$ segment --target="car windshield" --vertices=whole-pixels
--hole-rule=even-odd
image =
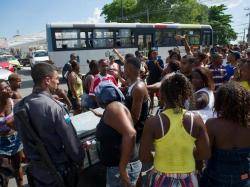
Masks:
[[[43,51],[38,51],[40,52],[35,52],[34,55],[34,57],[41,57],[48,56],[48,53]]]
[[[7,56],[5,57],[9,60],[16,60],[16,58],[12,56]]]
[[[0,57],[0,62],[4,62],[8,60],[4,57]]]

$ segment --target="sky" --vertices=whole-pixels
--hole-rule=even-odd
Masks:
[[[0,37],[4,37],[9,38],[17,34],[24,35],[41,32],[45,32],[45,27],[46,23],[56,22],[60,22],[79,21],[96,23],[99,22],[104,22],[104,18],[100,16],[101,8],[107,3],[113,2],[110,0],[41,0],[1,0],[0,6],[1,10],[0,19]],[[244,8],[250,8],[250,0],[199,0],[200,2],[205,4],[209,6],[218,4],[223,3],[227,5],[229,9],[225,12],[233,15],[233,20],[232,24],[237,33],[241,33],[237,36],[242,37],[243,35],[243,30],[247,27],[248,19],[246,15],[247,11],[244,10]]]

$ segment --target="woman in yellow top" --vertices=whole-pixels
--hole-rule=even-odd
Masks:
[[[81,113],[81,98],[83,94],[83,87],[82,78],[79,73],[80,73],[80,69],[79,65],[76,61],[72,61],[71,65],[72,69],[68,77],[68,85],[72,95],[70,97],[71,102],[72,106],[72,108],[74,111],[74,115]]]
[[[168,76],[161,86],[161,98],[165,105],[165,111],[158,115],[150,118],[146,121],[141,142],[140,153],[140,159],[143,163],[142,176],[152,163],[153,161],[153,169],[148,174],[143,186],[158,187],[164,186],[165,187],[192,187],[199,186],[195,174],[195,160],[199,160],[208,159],[210,156],[209,141],[205,126],[200,116],[184,110],[184,103],[192,94],[192,88],[191,84],[183,74],[175,73]],[[152,147],[154,147],[155,155],[151,155]]]
[[[245,60],[247,61],[243,61],[240,67],[240,83],[246,90],[250,91],[250,60]]]

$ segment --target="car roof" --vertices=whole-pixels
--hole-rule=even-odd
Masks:
[[[35,50],[37,51],[33,51],[36,52],[48,52],[45,50]]]

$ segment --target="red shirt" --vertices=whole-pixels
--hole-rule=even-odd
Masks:
[[[95,96],[95,93],[97,89],[99,84],[102,82],[107,81],[112,82],[117,86],[118,86],[117,82],[113,76],[109,74],[105,75],[107,76],[102,76],[99,74],[97,74],[94,79],[94,80],[91,85],[89,92],[89,95],[91,95]]]

